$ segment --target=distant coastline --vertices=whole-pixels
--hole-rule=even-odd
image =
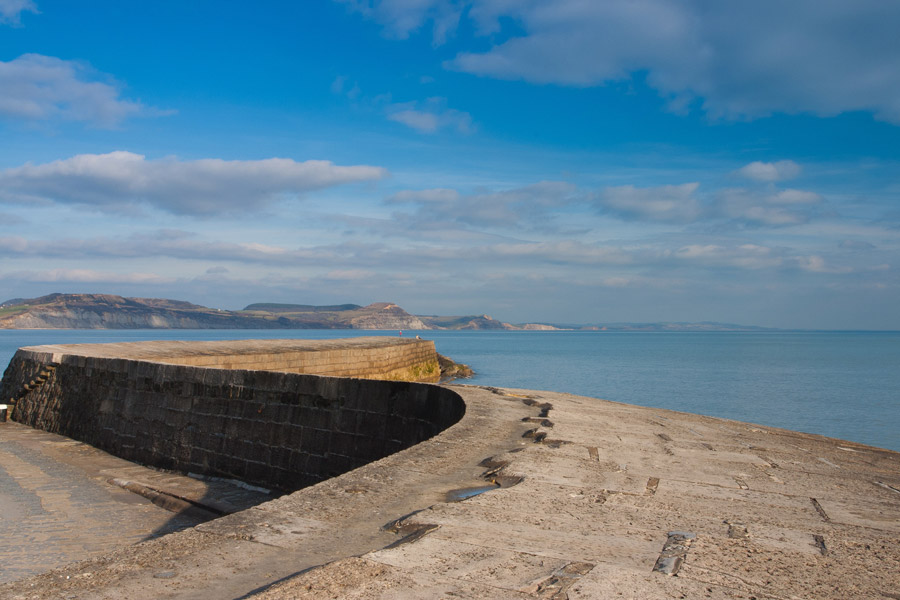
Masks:
[[[301,304],[255,303],[237,311],[211,308],[178,300],[150,298],[131,298],[106,294],[68,294],[56,293],[32,299],[16,298],[0,303],[0,329],[327,329],[420,330],[625,331],[648,332],[779,331],[761,327],[707,322],[695,323],[615,323],[576,325],[545,323],[528,323],[514,324],[497,320],[486,314],[459,316],[412,315],[394,303],[380,302],[367,305],[347,304],[320,306]]]

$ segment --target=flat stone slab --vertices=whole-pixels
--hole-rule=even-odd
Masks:
[[[200,499],[207,495],[205,485],[183,477],[151,470],[114,457],[85,444],[64,437],[9,422],[0,424],[0,540],[0,583],[12,581],[92,556],[99,556],[118,546],[127,546],[196,525],[202,521],[190,515],[177,515],[155,505],[148,500],[108,483],[110,477],[125,477],[150,482],[163,489],[185,491],[176,482],[191,482],[189,494]]]
[[[466,401],[467,413],[459,423],[428,441],[320,484],[220,519],[50,572],[0,586],[2,598],[385,598],[456,597],[479,598],[899,598],[900,550],[897,543],[900,504],[900,453],[818,436],[690,414],[626,405],[554,392],[451,386]],[[453,503],[448,491],[479,487],[489,489]]]

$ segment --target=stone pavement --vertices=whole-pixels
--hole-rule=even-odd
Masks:
[[[458,503],[439,503],[413,515],[407,526],[427,525],[433,529],[418,541],[329,564],[262,591],[257,599],[466,597],[471,598],[759,598],[900,598],[900,454],[823,437],[698,416],[543,392],[496,390],[499,397],[530,396],[535,402],[552,404],[546,419],[527,439],[535,440],[493,457],[492,465],[506,464],[504,474],[523,477],[521,484],[488,492]]]
[[[219,482],[202,482],[176,474],[145,468],[117,458],[77,441],[10,422],[0,423],[0,540],[0,583],[11,581],[93,556],[98,556],[120,546],[127,546],[199,524],[225,510],[233,512],[271,498],[264,495]],[[158,506],[145,497],[124,489],[114,482],[138,484],[148,496],[156,491],[157,504],[168,504],[169,509]]]
[[[845,598],[900,599],[900,454],[840,440],[695,415],[631,406],[551,392],[452,386],[467,402],[464,420],[434,438],[346,474],[242,512],[42,575],[0,586],[2,598],[449,598],[741,598],[746,599]]]

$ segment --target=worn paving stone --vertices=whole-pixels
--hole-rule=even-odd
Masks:
[[[72,464],[72,453],[77,453],[84,446],[62,437],[38,431],[13,423],[1,423],[0,428],[0,540],[0,583],[11,581],[92,556],[100,555],[117,546],[132,544],[198,524],[196,520],[174,514],[156,506],[144,499],[106,483],[102,477],[94,477],[106,463],[93,463],[88,471]],[[85,464],[87,459],[75,457],[75,462]]]

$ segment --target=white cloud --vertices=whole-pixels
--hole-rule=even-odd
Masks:
[[[454,224],[514,229],[529,226],[549,234],[561,234],[551,225],[559,213],[578,213],[585,206],[592,206],[601,214],[627,221],[660,223],[675,226],[700,223],[721,224],[726,221],[752,227],[783,227],[808,223],[822,211],[823,198],[815,192],[797,189],[779,189],[767,185],[764,190],[741,188],[719,189],[701,196],[697,182],[641,188],[631,185],[608,187],[595,192],[584,191],[569,183],[546,181],[528,186],[500,191],[483,191],[465,195],[454,189],[440,188],[397,192],[387,200],[388,204],[417,206],[415,213],[402,212],[395,214],[395,223],[409,223],[429,230]],[[584,232],[591,229],[590,221],[583,221]]]
[[[423,133],[436,133],[439,123],[437,114],[412,110],[402,110],[388,114],[388,119],[405,125]]]
[[[778,227],[797,225],[809,222],[818,210],[817,205],[822,202],[821,196],[813,192],[793,189],[788,189],[762,194],[744,189],[726,189],[719,192],[716,208],[719,216],[749,224]]]
[[[168,114],[164,111],[147,107],[138,102],[121,98],[118,86],[107,77],[94,72],[85,64],[37,54],[26,54],[7,62],[0,61],[0,89],[4,90],[0,98],[0,117],[28,121],[39,121],[56,119],[86,122],[99,127],[113,127],[129,117]]]
[[[421,133],[434,134],[442,130],[454,130],[459,133],[466,134],[474,132],[475,128],[472,117],[469,113],[448,107],[446,98],[437,96],[427,98],[421,101],[394,102],[392,93],[384,93],[371,97],[363,96],[361,88],[355,81],[351,86],[347,77],[340,75],[333,80],[330,89],[333,94],[344,96],[364,107],[382,112],[388,120],[402,124]]]
[[[449,33],[456,29],[462,10],[461,3],[454,0],[337,0],[383,25],[389,37],[404,39],[427,23],[432,23],[432,37],[436,45],[443,44]]]
[[[793,161],[786,160],[775,162],[765,162],[755,161],[746,165],[736,172],[740,176],[757,181],[772,182],[793,178],[799,174],[801,169],[799,165]]]
[[[820,203],[822,199],[820,195],[816,193],[808,191],[793,189],[785,189],[777,193],[769,199],[772,204],[787,205],[802,205],[815,204]]]
[[[296,248],[289,248],[251,242],[209,241],[187,232],[163,230],[124,238],[98,237],[85,239],[69,238],[46,240],[33,240],[20,236],[0,236],[0,252],[7,257],[36,257],[44,259],[97,260],[111,259],[128,261],[137,258],[167,258],[235,263],[281,267],[301,267],[318,266],[332,268],[345,268],[363,263],[375,265],[382,259],[384,250],[381,246],[356,242]],[[209,274],[222,274],[225,267],[220,266],[210,269]]]
[[[347,82],[348,78],[342,75],[338,75],[333,81],[330,87],[332,93],[340,95],[344,93],[344,88]]]
[[[569,264],[586,265],[624,265],[638,262],[635,255],[641,252],[637,250],[610,245],[586,243],[566,240],[551,242],[530,242],[496,244],[475,250],[470,258],[491,257],[495,259],[519,259],[526,265],[532,261],[561,265]]]
[[[543,181],[532,185],[496,192],[482,192],[465,195],[451,189],[406,190],[393,195],[387,202],[398,205],[410,204],[418,207],[418,211],[410,217],[417,223],[456,223],[481,226],[517,227],[524,222],[539,223],[546,228],[554,210],[577,201],[576,186],[563,182]]]
[[[354,182],[377,180],[387,175],[384,169],[372,166],[339,166],[327,161],[297,161],[282,158],[248,161],[228,161],[217,159],[182,161],[173,158],[147,160],[144,156],[123,151],[104,154],[87,154],[39,165],[27,164],[23,166],[0,171],[0,203],[55,203],[84,205],[122,211],[134,209],[135,205],[146,204],[175,214],[206,215],[257,210],[283,197],[293,197],[306,191]]]
[[[361,12],[381,23],[389,35],[403,39],[429,21],[435,24],[436,38],[439,21],[445,28],[465,14],[494,45],[485,51],[462,52],[446,64],[450,68],[482,76],[566,85],[594,86],[631,78],[635,73],[646,73],[646,82],[671,101],[673,109],[683,109],[698,98],[706,112],[715,118],[755,118],[778,112],[808,112],[827,117],[848,111],[870,111],[880,119],[900,124],[900,44],[895,43],[900,20],[900,4],[881,0],[797,0],[787,3],[778,1],[708,0],[607,0],[600,2],[565,0],[542,2],[535,0],[378,0],[355,3]]]
[[[446,98],[430,98],[422,103],[401,103],[389,105],[387,112],[388,119],[405,125],[422,133],[435,133],[443,129],[450,129],[465,134],[471,133],[474,129],[471,115],[469,113],[446,107]]]
[[[725,246],[718,244],[690,244],[677,249],[671,256],[681,262],[706,267],[728,267],[752,270],[783,267],[786,259],[785,252],[757,244],[745,244]]]
[[[105,272],[88,269],[54,269],[41,271],[18,271],[0,275],[0,280],[10,280],[37,283],[126,283],[149,284],[170,283],[176,281],[176,278],[162,276],[153,273],[133,272],[122,273],[112,272]]]
[[[360,96],[361,90],[356,82],[351,85],[350,86],[348,77],[340,75],[333,80],[330,89],[333,94],[346,96],[348,99],[354,100]]]
[[[802,271],[823,274],[845,274],[852,273],[857,269],[848,265],[839,266],[831,264],[822,255],[803,253],[789,248],[769,246],[751,243],[742,244],[687,244],[668,254],[678,263],[706,268],[725,268],[754,271],[773,269],[788,271]],[[859,269],[872,270],[869,266],[859,265]]]
[[[793,261],[794,265],[801,270],[815,273],[838,274],[843,274],[850,273],[854,271],[853,267],[843,266],[835,266],[828,263],[822,256],[816,255],[794,257]]]
[[[21,25],[21,13],[25,12],[38,13],[37,7],[32,0],[0,0],[0,23],[15,26]]]
[[[678,185],[669,185],[647,188],[638,188],[631,185],[605,188],[596,198],[596,205],[604,211],[626,219],[632,219],[680,223],[693,221],[701,216],[702,208],[695,195],[699,186],[697,182]]]

